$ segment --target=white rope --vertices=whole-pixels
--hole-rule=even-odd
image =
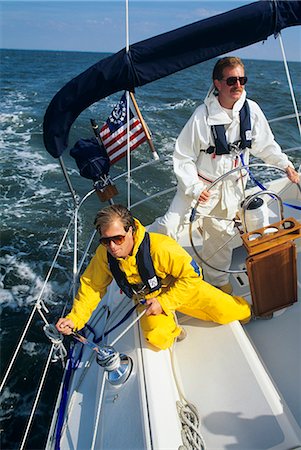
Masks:
[[[40,307],[40,303],[37,302],[34,306],[28,320],[26,325],[20,338],[9,365],[7,369],[1,384],[0,387],[0,392],[1,392],[4,386],[9,375],[14,364],[20,349],[22,345],[28,330],[31,324],[34,315],[37,310],[46,324],[47,323],[46,319],[42,313]]]
[[[117,341],[121,339],[121,338],[135,323],[139,321],[141,317],[145,314],[146,310],[145,308],[133,321],[128,327],[126,327],[124,331],[110,344],[109,345],[113,347]]]
[[[179,450],[205,450],[205,443],[198,429],[199,425],[199,421],[198,412],[196,408],[193,404],[187,402],[184,404],[178,400],[176,403],[178,413],[182,426],[181,435],[183,443],[179,448]]]
[[[292,84],[289,70],[288,66],[285,52],[282,38],[281,33],[280,31],[278,36],[281,49],[287,78],[290,90],[292,100],[296,118],[300,135],[301,137],[301,127],[299,114],[295,98],[295,96]]]
[[[97,412],[93,435],[92,443],[91,446],[91,450],[95,449],[96,440],[98,428],[103,400],[105,384],[106,379],[104,375],[103,378],[100,395]],[[140,318],[145,314],[146,310],[145,308],[138,316],[109,346],[113,346]],[[88,368],[88,365],[84,370],[76,387],[74,390],[77,391],[85,376]],[[89,358],[89,363],[91,363],[93,358],[96,356],[96,352],[94,351],[93,350]],[[69,415],[71,409],[71,405],[69,402],[68,409],[68,413]],[[120,308],[117,307],[114,311],[115,313],[115,310]]]
[[[70,220],[68,225],[61,240],[56,253],[54,257],[50,268],[48,272],[38,298],[36,304],[39,304],[41,301],[41,299],[49,279],[56,263],[58,257],[60,253],[66,239],[69,231],[74,219],[74,217],[73,216]]]
[[[27,425],[23,439],[19,450],[23,450],[29,433],[30,429],[35,413],[38,403],[42,390],[42,388],[44,384],[47,372],[51,361],[53,349],[53,346],[52,346],[49,353],[48,357],[42,377],[39,386],[35,399],[29,419]]]
[[[92,351],[89,357],[86,362],[85,366],[81,375],[78,381],[73,390],[76,392],[78,391],[82,383],[91,364],[96,355],[96,351]],[[108,320],[104,327],[102,334],[103,334],[108,326],[113,320],[113,316],[122,312],[122,310],[126,308],[127,304],[123,305],[124,302],[120,302],[110,315]],[[71,410],[72,406],[71,402],[69,402],[67,411],[66,416],[70,415]],[[105,305],[104,305],[103,306],[107,308],[109,307]],[[95,315],[95,322],[97,318]],[[102,315],[99,319],[100,320],[102,316]],[[131,301],[130,298],[129,301]],[[93,322],[92,325],[93,327]]]
[[[74,389],[77,392],[81,384],[82,383],[88,369],[96,355],[96,351],[92,351],[87,361],[87,365],[85,367],[77,384]],[[112,323],[113,315],[117,315],[115,313],[121,314],[122,310],[128,305],[122,305],[123,302],[120,302],[116,308],[114,309],[109,318],[108,323],[105,324],[102,334],[106,332],[105,331],[108,326],[108,324]],[[122,335],[143,315],[142,313],[141,316],[136,319],[125,331]],[[117,342],[122,336],[120,335],[113,343]],[[119,312],[120,308],[122,308],[121,311],[120,310]],[[131,301],[130,298],[129,301]]]
[[[198,412],[196,407],[191,403],[187,401],[180,386],[176,371],[174,357],[175,341],[171,349],[169,349],[171,361],[171,365],[174,379],[180,400],[176,401],[176,406],[179,417],[182,427],[181,434],[183,445],[180,446],[178,450],[206,450],[206,445],[203,437],[199,429],[200,422]],[[174,314],[175,321],[178,323],[176,314]]]
[[[39,304],[41,303],[37,304],[37,311],[40,315],[45,324],[48,325],[49,323],[45,315],[43,314],[41,304]]]
[[[34,314],[36,310],[37,306],[35,305],[32,311],[27,323],[25,327],[22,335],[16,348],[6,372],[0,387],[0,392],[1,392],[3,388],[10,373],[12,367],[14,363],[18,353],[28,329]]]
[[[87,360],[80,377],[77,383],[74,388],[74,392],[78,392],[81,385],[93,360],[96,356],[96,352],[92,351],[88,359]],[[123,309],[128,305],[123,305],[123,302],[120,302],[110,315],[109,318],[108,323],[111,323],[114,315],[117,315],[114,313],[121,313],[122,311],[118,311],[121,307]],[[66,416],[69,416],[72,408],[72,402],[69,402],[67,410]],[[107,323],[106,323],[102,332],[102,335],[105,331],[107,326]],[[109,307],[107,305],[103,305],[104,309]],[[104,310],[99,320],[101,319],[103,314],[106,311]],[[96,315],[94,319],[98,322],[97,317]],[[93,327],[93,322],[92,325]]]

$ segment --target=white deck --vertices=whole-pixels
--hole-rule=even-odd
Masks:
[[[178,317],[188,333],[186,339],[176,344],[173,348],[177,380],[186,399],[197,407],[201,422],[200,429],[205,441],[207,450],[257,450],[266,449],[283,450],[301,447],[301,303],[300,301],[268,321],[256,321],[242,327],[237,321],[225,326],[200,321],[186,316]],[[179,396],[172,368],[171,352],[151,350],[141,337],[139,327],[135,326],[114,346],[117,350],[130,356],[134,363],[132,375],[125,384],[119,387],[110,386],[106,381],[103,397],[101,389],[104,374],[92,357],[91,366],[86,370],[92,351],[85,347],[80,368],[75,371],[71,388],[72,396],[69,406],[68,425],[64,428],[61,441],[61,449],[89,449],[132,450],[136,449],[175,450],[182,444],[180,421],[177,414],[176,405]],[[235,276],[232,280],[236,294],[248,297],[247,276],[241,276],[242,283]],[[123,301],[117,289],[112,286],[107,301],[111,306]],[[242,249],[235,249],[234,264],[243,264],[244,255]],[[112,341],[132,319],[131,317],[121,328],[113,332],[108,341]],[[94,323],[98,336],[103,328],[102,319]],[[47,448],[53,448],[54,442],[52,429]],[[128,308],[127,306],[114,320],[119,320]],[[301,275],[300,254],[298,258],[299,280]],[[91,446],[95,430],[95,447]],[[299,298],[301,299],[299,282]]]
[[[278,312],[272,320],[253,321],[243,327],[237,321],[225,327],[183,317],[183,324],[188,334],[186,340],[177,344],[175,349],[179,372],[187,399],[197,405],[201,419],[201,430],[207,445],[208,449],[291,449],[301,444],[301,304],[299,301],[282,312]],[[301,254],[298,258],[299,278],[301,275]],[[191,370],[191,358],[196,359],[195,368]],[[301,294],[299,284],[299,299]]]
[[[200,328],[196,320],[191,320],[185,325],[188,333],[187,342],[178,344],[176,349],[176,353],[179,369],[187,398],[197,406],[201,419],[201,431],[208,449],[235,449],[239,450],[250,449],[289,449],[300,444],[301,434],[295,421],[262,365],[239,323],[233,323],[227,326],[220,326],[209,324],[203,324]],[[198,358],[198,363],[193,372],[189,368],[189,360],[193,357]]]

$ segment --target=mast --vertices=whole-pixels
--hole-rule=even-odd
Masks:
[[[130,119],[129,121],[130,115],[129,96],[129,92],[127,89],[126,94],[127,110],[126,115],[127,113],[127,200],[128,204],[127,205],[128,209],[130,209],[131,199],[131,172],[130,174],[131,169],[131,165],[130,144]],[[128,0],[125,0],[126,14],[126,53],[128,57],[129,51],[129,5]]]

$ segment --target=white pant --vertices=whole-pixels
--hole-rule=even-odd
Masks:
[[[228,217],[228,213],[226,209],[221,209],[220,195],[219,192],[211,192],[210,199],[205,203],[199,203],[198,210],[200,225],[203,230],[203,241],[202,258],[214,267],[228,270],[231,264],[232,256],[232,250],[231,239],[234,235],[234,222],[229,220],[219,220],[203,216],[208,215],[230,219],[234,217]],[[148,231],[166,234],[177,240],[185,224],[189,223],[191,211],[195,205],[196,201],[187,196],[178,188],[175,196],[168,210],[164,216],[156,219],[154,223],[149,226]],[[203,263],[203,274],[206,281],[216,286],[221,286],[229,283],[229,274],[212,269],[207,265]]]

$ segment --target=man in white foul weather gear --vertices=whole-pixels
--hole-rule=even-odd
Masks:
[[[255,102],[246,98],[245,85],[247,81],[243,63],[238,57],[224,57],[217,62],[213,71],[213,84],[203,104],[198,107],[187,122],[177,139],[173,156],[174,171],[178,181],[177,192],[166,214],[154,222],[148,229],[172,236],[176,241],[184,224],[188,223],[191,210],[199,200],[198,212],[203,216],[210,215],[230,220],[221,220],[203,217],[203,244],[202,257],[214,267],[229,270],[232,257],[231,237],[234,235],[233,220],[237,213],[243,197],[242,183],[246,184],[247,172],[241,181],[239,171],[233,173],[208,192],[208,187],[219,177],[237,166],[248,163],[250,153],[265,162],[285,170],[289,179],[295,183],[299,181],[299,176],[292,164],[276,142],[264,114]],[[205,280],[228,293],[232,293],[232,287],[229,283],[229,274],[215,270],[204,264],[203,271]]]

